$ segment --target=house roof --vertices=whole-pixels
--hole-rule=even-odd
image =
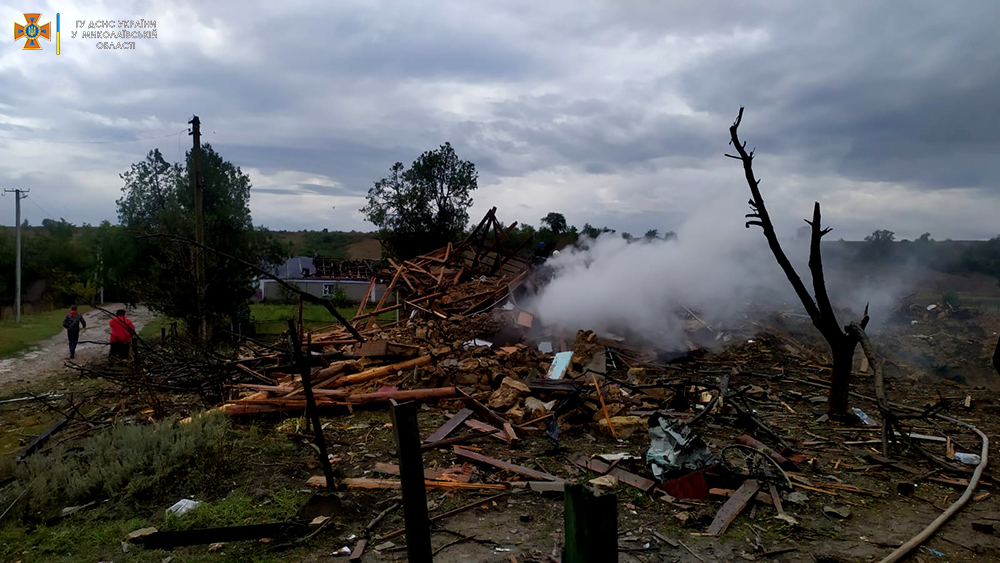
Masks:
[[[301,278],[305,269],[308,269],[310,275],[315,274],[315,269],[312,257],[302,256],[289,258],[284,264],[275,267],[272,273],[280,279]]]

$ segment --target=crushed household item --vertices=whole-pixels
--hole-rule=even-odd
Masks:
[[[562,379],[569,367],[573,354],[572,350],[555,354],[555,357],[547,374],[547,379]]]
[[[695,471],[718,462],[702,439],[688,426],[677,420],[655,414],[649,421],[650,446],[646,455],[646,461],[650,464],[654,476],[659,479],[669,473],[679,471]]]

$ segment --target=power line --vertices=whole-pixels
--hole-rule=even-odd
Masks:
[[[35,200],[35,198],[28,196],[24,198],[28,200],[47,216],[47,218],[55,220],[55,214],[53,214],[42,207]]]
[[[110,144],[136,142],[141,141],[163,139],[178,135],[187,131],[187,129],[184,129],[179,132],[165,135],[124,140],[98,141],[64,141],[41,139],[28,139],[17,137],[0,136],[0,139],[29,142],[34,142],[58,144]]]

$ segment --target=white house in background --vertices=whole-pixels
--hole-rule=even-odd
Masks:
[[[377,267],[377,263],[373,261],[340,261],[300,256],[289,259],[272,271],[277,277],[312,295],[319,297],[331,297],[337,294],[338,289],[344,292],[349,300],[359,302],[364,298]],[[288,299],[287,293],[281,285],[271,279],[261,279],[258,294],[259,299],[263,301],[280,301]],[[376,283],[369,296],[368,303],[378,303],[386,289],[385,283]]]

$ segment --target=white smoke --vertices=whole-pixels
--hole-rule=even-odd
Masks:
[[[746,229],[742,221],[742,212],[734,209],[706,209],[676,229],[677,239],[627,242],[617,233],[606,233],[563,251],[545,263],[555,271],[552,281],[526,306],[537,313],[544,325],[568,331],[587,329],[641,338],[663,349],[686,349],[684,308],[695,311],[702,320],[718,328],[743,326],[748,308],[805,312],[789,283],[773,257],[758,227]],[[901,291],[900,283],[858,286],[837,272],[838,264],[827,263],[830,292],[834,304],[860,312],[866,300],[878,299],[879,313],[889,310]],[[781,243],[811,294],[812,282],[806,263],[809,247],[808,240],[789,238]],[[840,296],[849,297],[850,301],[840,302]],[[840,319],[843,325],[853,319]]]

